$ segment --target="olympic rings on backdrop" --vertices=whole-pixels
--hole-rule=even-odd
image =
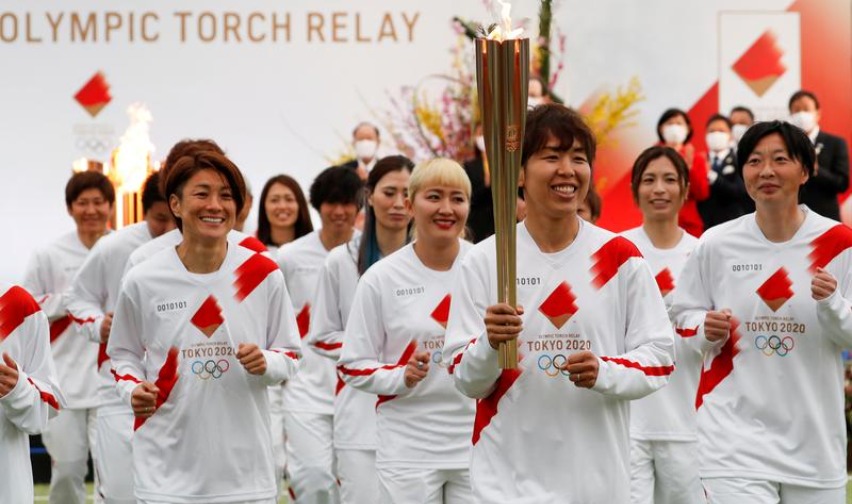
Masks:
[[[218,361],[209,360],[205,361],[194,361],[191,367],[192,373],[199,377],[200,379],[205,380],[212,378],[216,379],[221,378],[223,374],[229,370],[230,366],[229,361],[222,359]]]
[[[563,368],[567,362],[567,357],[563,354],[558,354],[551,356],[547,354],[543,354],[539,356],[537,364],[539,368],[549,377],[555,377],[561,374],[566,377],[567,377],[571,374]]]
[[[755,347],[768,357],[774,354],[784,357],[795,348],[795,342],[792,337],[788,336],[782,338],[776,335],[767,336],[761,335],[755,336]]]
[[[100,139],[94,138],[77,138],[76,145],[77,149],[85,151],[92,151],[98,153],[106,151],[109,147],[106,141]]]

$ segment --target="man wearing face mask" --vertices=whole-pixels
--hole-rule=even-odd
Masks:
[[[471,182],[472,188],[469,217],[466,225],[471,232],[474,244],[494,234],[493,202],[492,198],[490,173],[485,152],[485,144],[481,124],[478,124],[474,132],[475,151],[473,158],[465,162],[463,167]]]
[[[846,142],[840,137],[823,132],[819,129],[820,111],[820,104],[815,94],[804,89],[793,94],[789,101],[790,122],[804,131],[814,145],[817,155],[817,163],[813,176],[805,183],[801,201],[818,214],[840,221],[838,195],[846,191],[849,184],[849,154]]]
[[[736,106],[731,109],[729,117],[731,124],[731,134],[733,139],[734,145],[738,144],[745,132],[754,124],[755,118],[752,110],[744,106]]]
[[[353,146],[356,158],[340,166],[355,170],[364,182],[366,180],[369,172],[376,163],[378,148],[380,141],[380,133],[378,127],[371,123],[367,122],[361,122],[353,129]]]
[[[736,172],[736,159],[733,147],[734,143],[732,136],[732,122],[726,117],[720,114],[714,114],[706,123],[706,142],[708,149],[708,162],[709,168],[707,172],[710,194],[708,199],[699,203],[698,208],[706,229],[754,211],[754,204],[748,196],[742,179]]]
[[[531,109],[537,106],[544,104],[552,103],[550,92],[546,83],[540,76],[534,76],[529,79],[528,96],[528,108]]]

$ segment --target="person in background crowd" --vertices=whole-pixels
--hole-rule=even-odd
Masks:
[[[50,350],[50,332],[47,318],[31,295],[20,286],[0,285],[0,503],[30,503],[34,501],[32,465],[30,459],[29,436],[41,433],[48,423],[48,419],[56,414],[64,404]]]
[[[280,247],[296,240],[313,231],[312,224],[307,201],[301,188],[295,179],[285,174],[280,174],[269,179],[263,187],[260,198],[260,207],[258,212],[257,237],[270,253],[275,254]],[[283,385],[278,384],[269,387],[269,398],[274,455],[275,454],[277,481],[281,482],[286,476],[286,457],[283,400]]]
[[[747,129],[753,125],[755,121],[755,116],[751,109],[744,106],[736,106],[731,109],[729,116],[731,124],[731,131],[734,147],[739,142]]]
[[[235,222],[234,229],[241,232],[244,232],[245,223],[249,216],[253,203],[253,196],[250,184],[246,180],[246,198],[245,205],[240,213],[237,217]]]
[[[631,449],[631,504],[697,504],[705,502],[698,472],[697,445],[694,402],[701,366],[701,353],[686,344],[683,335],[675,335],[675,371],[671,374],[669,384],[660,391],[631,403],[630,427]],[[647,261],[668,310],[682,267],[699,240],[678,226],[678,214],[688,194],[689,169],[681,156],[669,147],[654,146],[641,153],[633,166],[631,183],[634,199],[643,216],[642,226],[621,233],[636,246]]]
[[[717,113],[709,118],[706,127],[706,142],[708,149],[708,163],[710,168],[707,173],[707,177],[710,188],[710,195],[705,201],[699,202],[698,208],[706,229],[754,211],[753,202],[746,192],[742,177],[736,172],[736,158],[731,133],[732,124],[729,119]]]
[[[698,420],[700,476],[710,504],[825,503],[846,503],[846,434],[843,416],[843,367],[840,350],[852,346],[852,230],[799,204],[801,188],[814,172],[816,155],[811,141],[803,131],[785,122],[758,122],[748,130],[738,145],[737,162],[749,194],[755,202],[756,212],[715,227],[703,236],[682,270],[671,311],[677,332],[705,356],[695,404]]]
[[[533,108],[539,105],[551,103],[552,102],[549,88],[546,82],[540,76],[532,76],[529,81],[528,94],[528,107]]]
[[[295,319],[285,282],[275,262],[262,253],[229,243],[228,236],[245,202],[245,186],[239,169],[226,156],[209,150],[179,157],[165,174],[164,191],[182,237],[177,247],[165,249],[128,272],[120,292],[107,351],[113,361],[117,390],[136,417],[132,442],[133,464],[137,499],[143,503],[174,503],[203,502],[275,504],[277,497],[266,386],[292,378],[297,371],[300,348]]]
[[[704,225],[699,214],[697,204],[709,197],[708,171],[705,156],[702,152],[696,152],[691,140],[692,132],[691,120],[685,112],[679,109],[673,108],[664,111],[657,124],[657,132],[660,144],[672,148],[682,155],[690,170],[690,180],[688,197],[679,215],[679,223],[681,227],[694,236],[700,236],[704,229]]]
[[[408,243],[410,216],[405,207],[410,173],[415,165],[405,156],[391,156],[380,159],[370,173],[366,184],[367,194],[366,224],[362,235],[331,251],[320,273],[310,335],[308,343],[313,350],[337,363],[344,343],[344,332],[360,276],[381,259],[390,255]],[[334,443],[342,504],[357,504],[379,501],[378,482],[376,472],[376,396],[346,385],[339,379],[335,392],[334,407]]]
[[[465,162],[463,167],[472,185],[470,216],[468,220],[468,227],[472,235],[472,240],[475,244],[494,234],[494,226],[493,203],[491,188],[491,176],[485,151],[485,142],[482,131],[482,126],[478,123],[474,133],[474,139],[476,148],[474,158]]]
[[[98,380],[97,369],[98,347],[90,343],[82,332],[83,321],[68,314],[66,293],[74,276],[97,241],[106,234],[115,199],[114,187],[102,173],[88,171],[74,174],[65,187],[66,210],[75,222],[76,230],[64,235],[48,246],[36,252],[28,267],[22,284],[39,302],[50,323],[51,349],[61,387],[67,403],[59,415],[49,421],[42,438],[52,463],[49,503],[54,504],[84,504],[86,492],[84,480],[88,471],[87,462],[89,452],[95,453],[96,436],[95,431],[97,407],[100,403],[96,391]]]
[[[283,391],[283,404],[288,468],[291,480],[290,495],[295,504],[316,503],[332,504],[339,502],[338,484],[334,465],[333,432],[334,394],[336,378],[335,363],[311,350],[305,350],[299,375],[285,384]],[[331,250],[346,243],[359,234],[353,227],[362,202],[363,183],[353,170],[332,167],[324,170],[316,177],[309,190],[310,203],[319,213],[322,223],[320,228],[278,249],[277,260],[291,294],[292,305],[297,314],[299,333],[303,340],[309,335],[312,308],[315,302],[319,273]]]
[[[478,401],[472,441],[471,480],[475,502],[586,503],[624,503],[629,501],[629,401],[643,397],[665,385],[674,367],[671,325],[651,271],[635,246],[626,239],[579,219],[576,210],[588,191],[595,151],[595,136],[578,114],[559,104],[539,106],[528,113],[523,148],[521,183],[527,204],[527,217],[517,228],[517,307],[496,301],[496,249],[492,238],[476,245],[464,258],[452,291],[452,303],[443,354],[458,389]],[[519,368],[501,370],[498,364],[498,344],[505,341],[518,346]]]
[[[314,230],[311,220],[307,201],[301,188],[296,180],[286,174],[280,174],[269,179],[264,186],[260,196],[261,206],[258,213],[257,237],[266,247],[270,252],[274,253],[282,246],[304,236]]]
[[[450,288],[458,273],[461,260],[472,245],[462,239],[469,208],[471,185],[463,169],[455,161],[439,158],[419,164],[412,172],[406,206],[415,224],[416,241],[369,268],[359,282],[348,321],[339,369],[347,384],[379,397],[376,409],[378,438],[376,463],[381,503],[420,502],[458,504],[471,502],[469,471],[469,441],[474,419],[474,402],[455,389],[451,376],[441,367],[441,352],[448,315],[453,311]]]
[[[586,197],[579,206],[577,212],[579,217],[595,225],[602,213],[602,199],[594,188],[594,184],[590,184],[589,190]]]
[[[354,129],[352,133],[352,143],[356,156],[354,159],[340,166],[355,170],[361,179],[365,181],[369,172],[376,163],[379,146],[381,141],[379,128],[374,124],[367,122],[360,122]]]
[[[94,456],[99,482],[96,492],[103,497],[106,504],[135,504],[131,446],[133,419],[132,410],[123,403],[117,393],[109,359],[105,351],[111,328],[114,308],[117,300],[126,263],[130,254],[140,246],[174,228],[175,224],[167,202],[160,191],[160,172],[154,172],[145,182],[142,193],[143,221],[126,227],[99,240],[88,255],[73,280],[67,296],[67,310],[74,319],[83,321],[80,332],[92,342],[99,345],[97,366],[99,376],[97,392],[100,401],[97,412]]]
[[[817,160],[814,172],[804,187],[802,202],[819,214],[835,220],[840,220],[838,196],[849,188],[849,152],[847,144],[842,138],[822,131],[819,126],[820,116],[820,104],[815,94],[805,90],[800,90],[793,94],[789,101],[790,122],[804,131],[815,148]]]

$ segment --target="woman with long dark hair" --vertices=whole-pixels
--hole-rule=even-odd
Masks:
[[[410,217],[405,207],[409,178],[414,164],[405,156],[389,156],[379,160],[369,174],[366,185],[367,201],[365,227],[362,235],[331,251],[320,274],[313,314],[312,329],[309,342],[313,350],[337,362],[344,342],[343,336],[358,281],[361,275],[380,259],[391,254],[408,242]],[[375,468],[376,432],[375,408],[376,396],[339,383],[336,389],[334,419],[334,443],[342,504],[379,501]]]
[[[296,180],[286,174],[281,174],[268,179],[262,190],[260,200],[260,210],[258,214],[257,237],[271,252],[275,252],[278,248],[285,244],[293,241],[313,231],[308,204],[303,192]]]

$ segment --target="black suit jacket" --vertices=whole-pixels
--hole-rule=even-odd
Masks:
[[[706,229],[739,217],[748,213],[754,212],[754,202],[747,194],[742,177],[736,170],[736,155],[732,148],[721,163],[722,169],[715,181],[710,186],[710,195],[707,199],[698,203],[698,209]],[[708,165],[712,170],[712,163],[708,158]]]
[[[816,176],[810,178],[804,186],[801,201],[818,214],[840,221],[838,195],[846,191],[849,185],[849,151],[846,143],[842,138],[820,131],[816,138],[815,147],[818,153],[817,157],[819,168]]]
[[[473,235],[473,242],[477,243],[491,236],[494,232],[493,200],[490,186],[486,187],[484,179],[484,166],[481,158],[475,158],[464,163],[463,167],[471,182],[472,190],[470,210],[467,226]]]

